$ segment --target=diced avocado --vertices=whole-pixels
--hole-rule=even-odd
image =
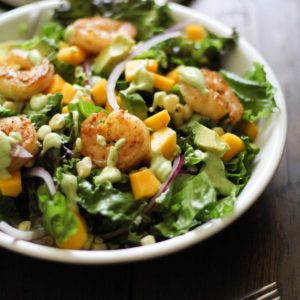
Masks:
[[[109,46],[104,49],[95,60],[93,65],[93,69],[94,73],[99,74],[106,76],[110,73],[117,63],[126,58],[130,52],[134,44],[133,40],[125,36],[118,35],[112,42]]]
[[[148,109],[146,104],[144,100],[140,95],[136,93],[132,94],[128,94],[121,91],[120,96],[122,101],[122,105],[124,109],[128,110],[129,113],[133,114],[142,120],[146,119],[148,115]]]
[[[228,146],[224,140],[213,130],[210,129],[199,123],[195,123],[194,126],[193,130],[194,136],[194,142],[199,148],[204,150],[205,151],[216,153],[217,155],[221,156],[228,150]]]
[[[205,166],[203,167],[203,171],[207,174],[211,181],[213,185],[219,193],[225,196],[229,196],[235,187],[235,186],[232,182],[227,179],[225,175],[225,169],[224,164],[220,157],[219,156],[215,154],[210,152],[209,154],[208,152],[205,161]]]

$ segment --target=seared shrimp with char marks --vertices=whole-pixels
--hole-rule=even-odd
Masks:
[[[9,99],[17,101],[22,101],[29,100],[33,95],[38,94],[43,91],[49,86],[54,75],[54,68],[47,58],[42,59],[40,63],[35,66],[30,59],[29,52],[18,50],[12,50],[8,55],[6,60],[0,67],[0,94]]]
[[[202,74],[203,73],[208,91],[208,94],[206,95],[200,90],[195,88],[192,86],[184,83],[180,83],[180,89],[183,96],[187,104],[196,112],[211,119],[216,122],[227,115],[229,116],[227,121],[232,124],[236,124],[241,118],[244,110],[242,105],[240,101],[221,76],[217,73],[206,69],[202,69]]]
[[[99,16],[94,16],[96,17],[79,19],[72,25],[70,33],[70,42],[75,45],[79,47],[92,54],[97,54],[110,44],[114,38],[118,35],[126,36],[131,38],[135,38],[137,31],[136,27],[132,23],[123,21],[119,21],[106,18]]]
[[[107,161],[110,149],[113,143],[123,138],[125,139],[125,143],[118,151],[118,156],[117,167],[123,171],[128,171],[133,168],[138,166],[142,162],[147,161],[150,157],[151,148],[150,141],[150,135],[148,130],[144,123],[137,117],[123,110],[116,110],[109,114],[109,116],[102,112],[93,114],[84,121],[81,126],[81,131],[82,149],[81,154],[91,158],[95,165],[102,168],[107,166]],[[106,141],[106,145],[100,145],[97,141],[97,135],[100,135],[104,137]]]
[[[16,116],[14,117],[8,117],[0,119],[0,130],[7,135],[13,132],[16,132],[20,134],[22,138],[22,140],[19,145],[34,156],[38,151],[39,147],[36,130],[30,120],[23,116]],[[8,171],[14,171],[19,169],[29,161],[25,159],[16,156],[12,158],[10,166],[8,167]]]

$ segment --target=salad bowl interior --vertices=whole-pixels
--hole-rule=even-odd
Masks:
[[[252,67],[253,62],[259,62],[264,64],[268,79],[276,87],[276,101],[278,109],[272,116],[259,123],[260,133],[255,143],[262,149],[255,160],[251,179],[238,197],[234,211],[224,218],[210,221],[183,235],[155,244],[127,249],[103,251],[81,251],[56,249],[15,239],[5,234],[0,231],[0,246],[22,254],[54,261],[82,264],[101,264],[122,263],[147,259],[162,256],[185,248],[200,242],[225,228],[243,214],[257,199],[270,181],[280,161],[285,142],[287,118],[284,98],[276,78],[268,64],[254,48],[241,37],[238,46],[226,59],[226,69],[241,76]],[[6,29],[1,31],[0,42],[11,40],[17,40],[21,38],[29,38],[36,33],[39,27],[51,17],[54,8],[58,5],[60,1],[43,1],[14,10],[1,16],[0,25]],[[187,19],[194,23],[199,23],[216,35],[229,36],[233,30],[200,13],[176,4],[170,4],[173,15],[178,22]],[[26,23],[26,33],[22,29]]]

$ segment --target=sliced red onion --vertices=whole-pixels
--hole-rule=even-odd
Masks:
[[[138,46],[126,59],[118,64],[114,69],[110,75],[108,79],[107,91],[107,95],[110,106],[115,110],[119,109],[120,107],[117,102],[115,94],[115,89],[117,81],[124,70],[127,62],[131,60],[134,57],[150,49],[154,46],[160,43],[173,38],[177,37],[181,35],[181,32],[177,31],[175,32],[170,32],[158,35],[147,41]]]
[[[83,69],[86,74],[87,78],[86,82],[84,83],[91,86],[92,86],[92,74],[90,66],[90,61],[88,60],[86,60],[83,65]]]
[[[17,229],[14,227],[3,221],[0,221],[0,230],[5,233],[17,239],[25,240],[27,241],[31,241],[42,238],[42,237],[46,235],[46,233],[44,229],[43,228],[37,229],[33,231],[25,231]]]
[[[182,155],[178,156],[177,156],[174,161],[171,173],[167,179],[162,185],[160,189],[157,193],[150,201],[147,207],[145,208],[144,213],[144,214],[148,214],[151,213],[151,212],[155,206],[156,202],[156,199],[163,193],[167,190],[172,182],[178,174],[180,171],[184,163],[184,156]]]
[[[22,158],[26,159],[30,159],[33,158],[33,155],[25,149],[25,148],[18,144],[17,144],[12,148],[10,153],[12,157]]]
[[[180,22],[171,27],[166,31],[167,33],[172,32],[174,32],[182,29],[188,25],[193,23],[193,21],[189,20],[184,20]]]
[[[37,177],[42,178],[45,182],[51,195],[53,196],[56,192],[56,188],[52,177],[49,173],[48,171],[41,167],[35,167],[27,171],[26,175],[29,177]]]

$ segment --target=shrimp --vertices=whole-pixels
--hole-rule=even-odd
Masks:
[[[22,138],[20,145],[23,148],[34,156],[38,151],[39,147],[36,130],[30,120],[23,116],[17,116],[13,117],[0,118],[0,130],[8,136],[11,132],[16,132],[20,134]],[[14,171],[19,169],[28,162],[28,159],[20,158],[22,157],[13,156],[10,166],[8,167],[8,171]]]
[[[201,91],[189,85],[184,83],[180,83],[180,89],[183,96],[187,104],[196,112],[211,119],[216,122],[227,115],[229,116],[227,122],[232,124],[236,124],[240,120],[244,110],[242,105],[240,101],[221,76],[217,73],[206,69],[201,69],[202,72],[205,78],[206,84],[209,91],[208,95],[204,95]]]
[[[112,143],[117,141],[123,137],[125,140],[125,144],[118,151],[118,156],[117,167],[124,172],[138,166],[142,162],[149,160],[151,150],[150,139],[150,135],[148,130],[144,123],[137,117],[123,110],[115,110],[107,117],[105,113],[101,112],[93,114],[84,121],[81,126],[81,131],[82,149],[81,154],[85,156],[89,156],[96,165],[102,168],[107,165],[107,160]],[[103,136],[106,140],[106,145],[102,146],[97,142],[97,135]]]
[[[136,27],[132,23],[123,21],[118,21],[103,17],[99,16],[94,16],[96,17],[79,19],[72,25],[70,33],[70,43],[80,47],[89,53],[93,54],[97,54],[110,44],[117,35],[121,35],[126,36],[131,38],[135,38],[137,31]]]
[[[41,64],[34,65],[29,58],[29,52],[15,49],[8,54],[6,62],[0,65],[0,94],[9,99],[17,101],[22,101],[29,100],[32,96],[45,90],[49,86],[54,75],[54,68],[47,58],[42,59]]]

